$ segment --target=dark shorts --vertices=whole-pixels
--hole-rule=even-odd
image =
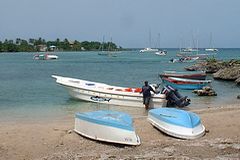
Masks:
[[[148,105],[149,105],[151,97],[144,97],[143,100],[143,104]]]

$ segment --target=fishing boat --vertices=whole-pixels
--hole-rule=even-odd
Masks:
[[[58,56],[53,54],[38,54],[34,55],[33,59],[36,60],[53,60],[58,59]]]
[[[195,139],[200,137],[204,135],[205,133],[205,127],[202,125],[200,117],[196,114],[192,112],[182,110],[174,108],[159,108],[157,109],[153,109],[148,112],[148,120],[150,123],[161,131],[171,136],[182,139]]]
[[[142,100],[141,88],[131,88],[114,86],[103,83],[99,83],[95,82],[72,78],[53,75],[51,76],[56,79],[56,83],[57,83],[63,86],[68,90],[70,95],[75,98],[86,101],[108,104],[125,106],[134,107],[144,107]],[[161,107],[161,106],[166,104],[166,101],[165,94],[157,93],[159,94],[152,94],[152,97],[150,103],[150,107],[154,108],[155,107]],[[152,85],[153,89],[157,90],[159,89],[156,85]]]
[[[199,72],[185,72],[169,71],[164,71],[163,73],[158,76],[163,77],[175,77],[179,78],[194,79],[201,80],[205,80],[207,75],[206,74],[206,73],[201,71]]]
[[[179,89],[192,90],[197,89],[201,89],[205,86],[207,86],[210,82],[211,84],[211,80],[204,80],[188,79],[184,78],[170,77],[161,77],[162,80],[165,85],[169,85],[173,87],[174,88]]]
[[[75,124],[74,131],[81,135],[94,140],[102,141],[106,142],[122,144],[129,145],[140,145],[140,140],[139,136],[135,133],[135,130],[133,126],[133,122],[131,116],[125,113],[121,112],[114,111],[108,110],[100,110],[98,111],[89,112],[81,113],[76,113],[75,116]]]

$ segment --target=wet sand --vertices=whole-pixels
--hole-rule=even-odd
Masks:
[[[168,136],[164,134],[155,128],[146,120],[147,116],[137,117],[134,118],[134,124],[137,133],[140,137],[142,142],[140,146],[124,146],[98,142],[83,137],[73,132],[74,122],[73,117],[66,117],[60,121],[58,120],[50,121],[19,122],[0,122],[0,160],[12,159],[16,160],[41,159],[45,160],[72,159],[157,159],[236,159],[240,159],[240,105],[236,104],[223,107],[202,109],[192,110],[200,116],[203,124],[206,128],[207,132],[203,137],[193,140],[182,140]]]

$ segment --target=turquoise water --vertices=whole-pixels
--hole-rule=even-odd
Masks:
[[[136,108],[101,105],[93,103],[80,101],[71,98],[63,87],[57,85],[50,75],[54,74],[110,84],[129,87],[141,87],[144,81],[147,80],[151,83],[161,83],[157,75],[165,70],[172,70],[183,71],[185,66],[191,65],[193,63],[169,63],[168,61],[176,55],[177,50],[169,48],[167,56],[159,56],[147,53],[141,54],[137,51],[126,51],[118,53],[116,57],[101,56],[94,52],[63,52],[55,53],[59,56],[58,60],[41,61],[32,59],[35,53],[1,53],[0,56],[0,120],[36,119],[43,118],[59,118],[66,115],[73,116],[75,112],[88,111],[99,109],[111,109],[128,112],[133,115],[140,116],[146,113],[143,108]],[[238,87],[232,82],[227,82],[214,80],[212,85],[219,96],[213,97],[198,97],[189,91],[181,91],[181,93],[188,96],[192,99],[192,103],[188,108],[194,108],[198,107],[205,108],[211,105],[225,104],[237,102],[236,96],[240,94],[240,87]],[[220,49],[219,53],[216,57],[220,59],[231,59],[236,58],[240,59],[240,49]],[[211,74],[207,78],[212,79]]]

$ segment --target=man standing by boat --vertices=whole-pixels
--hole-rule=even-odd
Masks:
[[[151,98],[151,91],[155,93],[156,93],[151,86],[148,85],[148,81],[145,81],[144,84],[143,88],[142,86],[142,90],[143,91],[139,92],[143,94],[143,104],[145,105],[145,109],[148,110],[149,108],[149,106]]]

